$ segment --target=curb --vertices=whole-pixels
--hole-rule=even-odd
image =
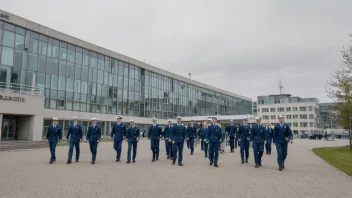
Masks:
[[[352,176],[347,175],[347,174],[333,166],[321,158],[312,151],[312,149],[310,149],[309,152],[319,160],[324,163],[331,167],[331,168],[337,172],[341,175],[342,175],[351,181],[352,181]]]

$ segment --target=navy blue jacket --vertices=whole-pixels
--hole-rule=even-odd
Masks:
[[[165,138],[170,138],[170,134],[173,126],[172,125],[168,126],[170,125],[166,125],[163,132],[162,136]]]
[[[111,136],[112,139],[114,136],[114,140],[117,141],[121,141],[125,138],[126,134],[126,126],[125,124],[121,122],[120,124],[116,123],[114,123],[112,128],[110,136]]]
[[[273,129],[271,127],[267,127],[269,128],[266,128],[265,132],[266,130],[266,138],[268,139],[272,139],[273,137]]]
[[[237,135],[237,128],[233,123],[232,125],[228,125],[225,130],[227,132],[228,136],[232,138],[236,135]]]
[[[189,125],[187,128],[187,138],[191,137],[194,138],[197,136],[197,128],[193,125],[194,126]]]
[[[70,142],[75,142],[80,141],[83,137],[83,135],[82,128],[78,123],[75,127],[74,124],[71,124],[68,129],[67,136],[66,134],[66,139],[69,139],[70,137]]]
[[[238,139],[241,141],[249,141],[250,139],[251,128],[250,127],[247,123],[247,125],[243,125],[243,124],[239,127],[238,134]]]
[[[213,142],[215,143],[219,142],[219,144],[222,139],[222,132],[221,128],[217,125],[211,124],[208,128],[207,138],[206,138],[209,142]]]
[[[200,139],[205,140],[208,134],[208,127],[201,127],[199,130],[199,135]]]
[[[138,127],[134,126],[135,127],[129,126],[127,129],[126,138],[127,138],[129,142],[137,142],[137,137],[139,140],[140,134],[140,129]]]
[[[265,140],[266,142],[266,136],[265,127],[264,127],[260,125],[256,125],[252,127],[250,137],[250,141],[256,143],[264,143]]]
[[[292,132],[289,125],[285,123],[281,126],[279,125],[281,124],[277,124],[274,129],[273,136],[273,143],[287,143],[291,140],[293,140],[293,137]]]
[[[56,125],[55,129],[54,127],[53,125],[52,125],[48,127],[46,135],[46,139],[51,142],[58,142],[58,140],[62,140],[62,128],[58,125]]]
[[[170,136],[171,141],[174,141],[174,143],[183,143],[187,137],[187,134],[185,126],[182,124],[176,124],[172,127],[171,131]]]
[[[86,140],[92,141],[96,141],[101,139],[101,127],[97,125],[95,125],[94,129],[92,125],[88,127],[88,131],[86,136]]]
[[[161,137],[162,133],[162,127],[158,124],[154,125],[156,126],[151,125],[149,129],[148,138],[152,140],[157,140]]]

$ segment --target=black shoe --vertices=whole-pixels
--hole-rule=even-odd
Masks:
[[[77,160],[76,158],[75,162],[79,162],[78,158]]]
[[[248,163],[248,159],[246,159],[245,162]]]
[[[152,162],[155,162],[155,159],[152,159]]]
[[[72,162],[69,160],[68,159],[67,164],[71,164]]]
[[[261,162],[260,164],[259,162],[259,166],[262,166]]]
[[[214,164],[214,167],[218,167],[218,164]]]
[[[95,161],[92,161],[91,164],[95,164]]]
[[[125,163],[130,163],[132,161],[129,160]]]
[[[204,157],[207,158],[207,156]]]
[[[283,168],[281,167],[279,167],[279,171],[282,171]]]
[[[170,157],[170,160],[173,160],[173,157]]]
[[[241,164],[244,164],[244,161],[241,161]]]
[[[133,160],[133,164],[134,163],[137,161]]]
[[[183,166],[182,162],[179,162],[178,164],[179,166]]]
[[[54,163],[56,160],[57,159],[53,159]]]
[[[49,163],[49,164],[53,164],[53,163],[52,159]]]
[[[156,160],[160,159],[159,158],[158,154],[156,157]]]
[[[121,160],[118,158],[116,158],[116,162],[119,162]]]
[[[256,163],[255,168],[259,168],[259,165],[257,164]]]
[[[210,163],[210,166],[214,165],[213,164],[212,160]]]
[[[173,160],[172,165],[175,165],[175,160]]]
[[[282,169],[285,169],[285,165],[283,163]]]
[[[193,152],[191,152],[191,155],[193,155]]]
[[[171,157],[167,156],[167,160],[168,159]]]

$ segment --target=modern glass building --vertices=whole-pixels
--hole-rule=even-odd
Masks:
[[[251,99],[198,82],[141,62],[128,57],[75,38],[54,30],[24,19],[4,11],[0,10],[0,71],[0,85],[3,92],[15,92],[22,97],[29,94],[25,92],[17,92],[25,87],[31,87],[41,92],[35,96],[43,99],[43,108],[41,116],[43,129],[51,123],[51,117],[59,117],[61,125],[68,129],[69,121],[74,115],[82,119],[81,124],[86,128],[89,124],[89,120],[92,116],[99,119],[105,133],[108,134],[112,121],[115,121],[116,115],[124,115],[124,121],[128,122],[131,117],[144,128],[143,124],[150,123],[150,118],[155,117],[159,119],[161,123],[166,123],[166,120],[178,116],[233,115],[250,114],[252,110]],[[2,120],[6,120],[7,131],[10,127],[11,122],[16,124],[12,128],[19,128],[21,111],[15,108],[9,117],[7,112],[0,112]],[[8,139],[10,133],[11,137],[20,136],[18,130],[3,132]],[[0,101],[4,106],[10,101]]]

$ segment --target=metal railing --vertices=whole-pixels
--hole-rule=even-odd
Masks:
[[[35,87],[26,85],[12,83],[0,82],[0,91],[7,92],[17,93],[22,94],[36,95],[40,95],[43,96],[44,94],[44,92],[42,88]]]

